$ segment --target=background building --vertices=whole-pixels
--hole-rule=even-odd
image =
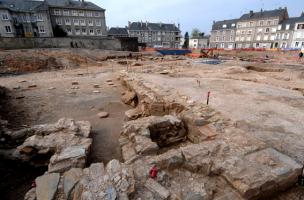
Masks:
[[[180,27],[175,25],[176,24],[153,23],[147,22],[129,22],[128,26],[129,34],[130,37],[137,37],[139,43],[146,43],[148,47],[155,47],[174,48],[178,48],[180,43],[181,35]]]
[[[65,31],[70,36],[102,36],[107,35],[105,17],[105,10],[94,4],[83,0],[79,1],[69,0],[46,0],[42,1],[24,0],[0,0],[0,37],[51,37],[56,36],[56,31],[59,29]]]
[[[189,39],[189,48],[193,49],[197,49],[208,48],[209,46],[209,40],[210,36],[201,36],[197,37],[193,37]]]
[[[49,15],[48,8],[46,2],[40,1],[16,0],[0,0],[0,36],[3,37],[52,37],[53,33]]]
[[[289,19],[287,8],[281,9],[265,11],[261,10],[260,12],[256,12],[250,11],[249,13],[245,14],[238,20],[237,25],[236,37],[235,38],[237,48],[274,48],[275,45],[276,33],[278,26],[284,20]]]
[[[293,48],[304,49],[304,13],[302,13],[300,17],[295,19],[294,24],[294,31],[293,36],[290,47]]]
[[[231,49],[235,48],[235,39],[236,27],[238,20],[239,19],[232,19],[230,20],[218,21],[213,23],[210,39],[210,47],[213,48],[226,48]]]
[[[53,28],[57,25],[67,32],[68,36],[103,36],[107,35],[105,16],[105,9],[102,8],[90,2],[83,1],[83,0],[79,1],[65,0],[46,0],[49,6],[51,20]]]
[[[129,37],[128,29],[126,28],[112,27],[108,32],[108,36],[115,37]]]

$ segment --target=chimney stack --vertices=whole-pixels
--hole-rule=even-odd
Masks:
[[[130,29],[131,24],[130,20],[129,22],[128,20],[128,26]]]
[[[249,15],[250,13],[250,17],[254,16],[253,15],[253,11],[251,9]]]
[[[301,14],[301,17],[304,17],[304,10]]]

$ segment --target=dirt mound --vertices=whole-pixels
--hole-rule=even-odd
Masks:
[[[285,70],[283,69],[273,68],[269,69],[271,68],[266,68],[254,66],[248,66],[244,67],[248,70],[250,70],[260,72],[282,72]]]

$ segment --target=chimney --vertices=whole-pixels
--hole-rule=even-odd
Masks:
[[[213,22],[214,25],[216,23],[214,19]]]
[[[129,22],[128,20],[128,26],[130,29],[131,24],[130,20]]]
[[[301,17],[304,17],[304,10],[301,14]]]
[[[148,27],[148,21],[146,21],[146,27]]]
[[[180,23],[178,23],[178,28],[180,31]]]
[[[254,16],[253,15],[253,11],[251,9],[249,15],[250,13],[250,17]]]
[[[143,22],[141,20],[140,25],[141,23],[141,28],[143,26]]]
[[[159,26],[162,27],[162,22],[161,23],[160,21]]]
[[[262,7],[260,12],[262,13],[263,11]]]

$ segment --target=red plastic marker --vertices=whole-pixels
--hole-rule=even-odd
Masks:
[[[209,100],[211,92],[209,91],[208,90],[207,101],[207,105],[209,105]]]
[[[158,173],[158,170],[155,166],[151,168],[149,173],[151,178],[156,178]]]

